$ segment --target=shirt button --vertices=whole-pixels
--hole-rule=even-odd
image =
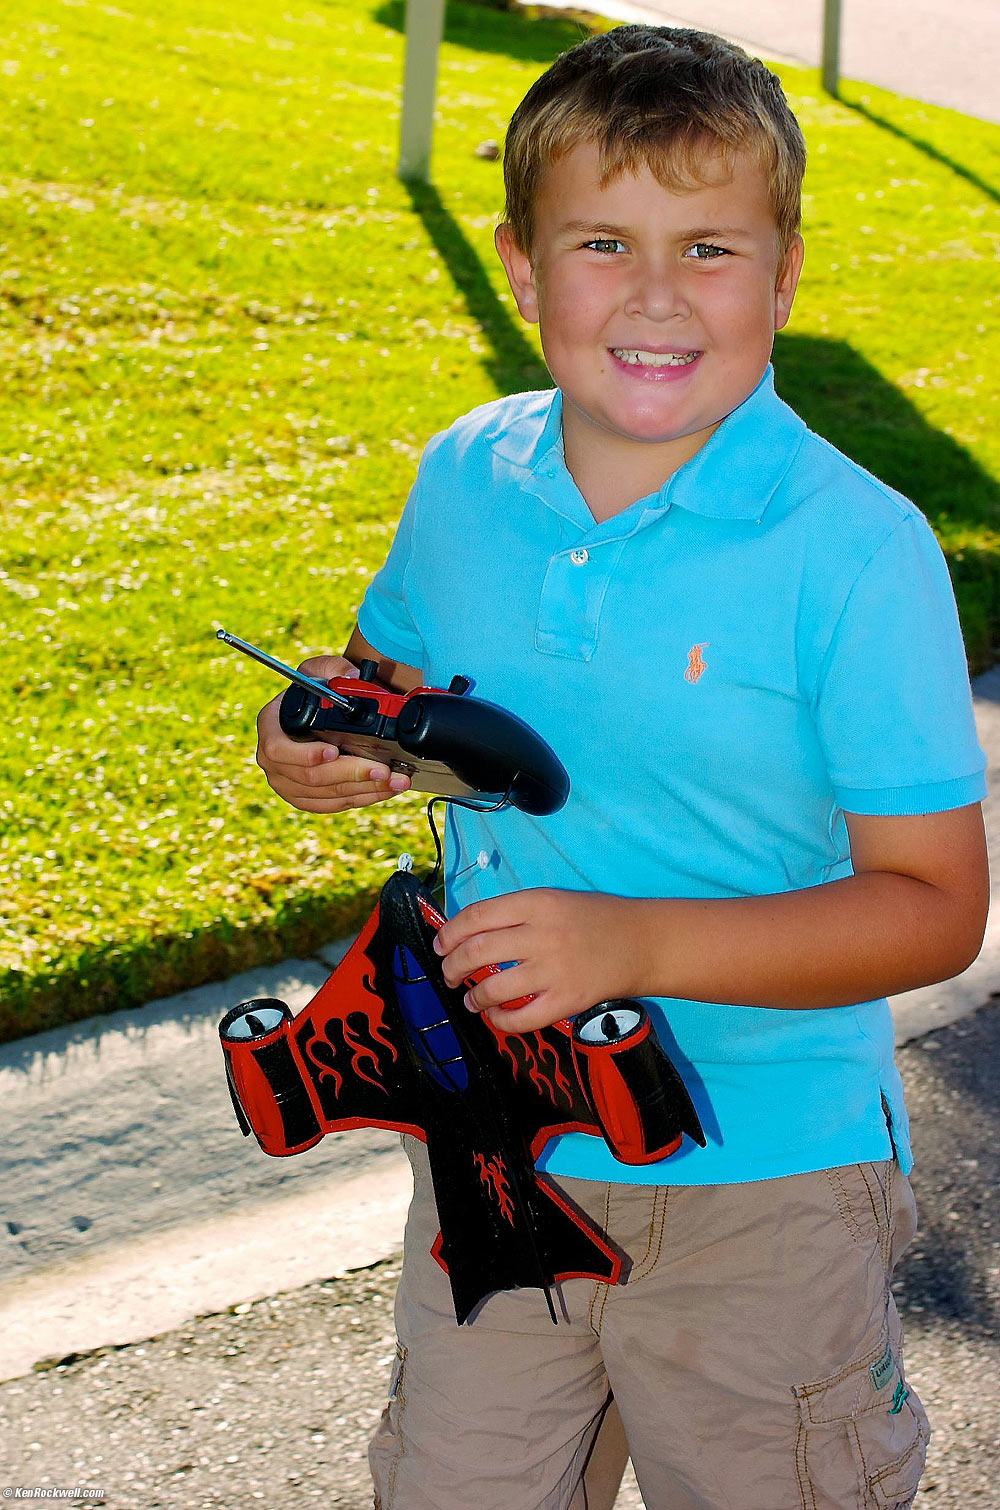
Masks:
[[[589,552],[585,549],[582,548],[571,551],[570,558],[574,565],[582,565],[587,563],[589,559]]]

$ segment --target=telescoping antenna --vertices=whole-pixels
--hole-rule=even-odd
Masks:
[[[217,632],[217,639],[221,640],[303,688],[350,712],[355,712],[355,701],[332,690],[324,683],[292,668],[279,660],[262,651],[248,642],[219,628]]]

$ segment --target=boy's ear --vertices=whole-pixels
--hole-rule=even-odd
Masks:
[[[500,223],[495,233],[495,244],[522,318],[529,323],[538,323],[538,301],[533,266],[529,255],[520,248],[515,239],[510,223]]]
[[[804,243],[801,235],[796,234],[789,247],[779,272],[775,290],[774,317],[774,327],[776,331],[784,328],[788,321],[802,268],[804,256]]]

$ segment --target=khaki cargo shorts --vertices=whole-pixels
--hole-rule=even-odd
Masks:
[[[387,1406],[370,1448],[376,1510],[612,1510],[627,1454],[631,1456],[647,1510],[907,1510],[916,1494],[930,1432],[924,1410],[904,1376],[900,1320],[888,1285],[893,1267],[915,1232],[915,1204],[909,1183],[892,1162],[864,1164],[742,1185],[705,1187],[609,1185],[561,1177],[554,1182],[630,1256],[628,1284],[613,1287],[576,1278],[557,1287],[566,1319],[553,1326],[540,1290],[526,1289],[492,1295],[465,1327],[456,1325],[447,1277],[429,1254],[438,1226],[424,1145],[405,1137],[415,1181],[396,1305],[397,1355]]]

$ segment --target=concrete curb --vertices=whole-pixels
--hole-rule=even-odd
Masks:
[[[382,1159],[376,1170],[314,1186],[305,1194],[273,1199],[204,1222],[149,1234],[0,1285],[0,1382],[30,1373],[37,1364],[106,1347],[138,1342],[179,1326],[194,1317],[215,1312],[367,1266],[399,1250],[412,1187],[409,1165],[401,1148],[389,1168]]]

